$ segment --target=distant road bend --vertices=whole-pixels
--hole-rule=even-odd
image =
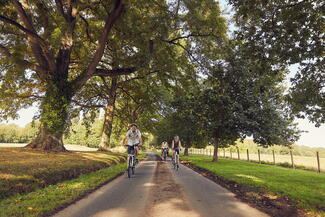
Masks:
[[[234,197],[234,194],[186,167],[181,165],[180,169],[177,172],[173,170],[170,162],[159,161],[157,156],[150,154],[146,161],[141,162],[136,169],[136,173],[134,177],[130,179],[123,175],[97,190],[93,193],[80,200],[54,215],[54,217],[154,217],[267,217],[268,215],[259,211],[240,201]]]

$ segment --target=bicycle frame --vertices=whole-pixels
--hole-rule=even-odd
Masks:
[[[177,151],[175,151],[174,156],[173,162],[174,164],[174,169],[178,170],[179,166],[179,155]]]
[[[164,160],[166,160],[167,154],[168,153],[166,148],[163,149],[163,154]]]
[[[135,166],[135,157],[134,153],[135,153],[134,147],[133,146],[132,153],[128,153],[127,162],[127,174],[130,179],[131,177],[131,173],[134,174]],[[130,147],[132,147],[131,145]]]

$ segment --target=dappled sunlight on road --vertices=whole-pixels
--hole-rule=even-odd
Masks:
[[[117,217],[128,217],[132,216],[132,210],[126,210],[128,209],[121,207],[117,207],[119,208],[112,208],[107,210],[103,210],[96,213],[94,213],[90,216],[95,217],[108,217],[112,216]]]
[[[166,217],[164,216],[173,217],[200,217],[201,215],[195,211],[189,208],[189,206],[185,203],[184,199],[180,197],[180,198],[174,197],[176,198],[171,198],[164,201],[153,206],[150,210],[149,216],[156,217]]]
[[[166,162],[158,162],[157,166],[153,180],[153,183],[145,183],[152,186],[148,204],[147,203],[148,217],[162,217],[166,216],[171,217],[198,217],[201,215],[191,208],[190,204],[188,204],[184,198],[180,185],[176,184]]]
[[[148,183],[143,184],[144,187],[150,187],[155,186],[157,185],[151,182],[150,182]]]

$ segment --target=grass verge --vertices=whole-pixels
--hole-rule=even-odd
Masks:
[[[126,167],[126,163],[122,163],[87,174],[82,174],[77,178],[46,187],[24,195],[17,195],[0,201],[0,216],[13,217],[18,217],[22,216],[26,217],[47,216],[62,207],[80,198],[89,192],[104,184],[124,171]]]
[[[56,153],[52,153],[37,151],[21,148],[0,148],[0,200],[19,194],[25,194],[47,186],[55,184],[62,181],[75,178],[82,174],[84,174],[117,164],[121,162],[125,161],[125,155],[108,152],[76,152]]]
[[[282,196],[287,197],[294,202],[296,206],[305,210],[312,214],[320,216],[325,216],[325,174],[319,174],[312,172],[290,169],[274,166],[253,163],[222,158],[218,163],[211,162],[211,156],[203,156],[194,155],[190,156],[182,156],[182,160],[188,161],[198,167],[209,171],[221,178],[232,181],[239,185],[246,186],[256,189],[262,192],[276,196]]]

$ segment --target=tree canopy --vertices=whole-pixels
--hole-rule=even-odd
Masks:
[[[237,28],[233,37],[227,36],[227,20],[223,17],[218,1],[206,0],[171,0],[165,1],[125,0],[104,1],[50,0],[36,1],[15,0],[0,2],[0,120],[17,117],[18,110],[35,104],[39,106],[40,129],[37,137],[30,143],[28,147],[49,150],[64,151],[63,134],[81,113],[84,117],[84,124],[89,128],[95,120],[97,131],[102,123],[100,144],[103,150],[109,148],[112,132],[115,137],[125,130],[129,122],[139,122],[144,131],[154,134],[158,140],[170,138],[174,135],[180,135],[186,147],[194,146],[201,147],[209,143],[214,144],[216,148],[233,144],[237,139],[252,136],[257,143],[264,146],[276,144],[289,145],[297,139],[298,133],[293,123],[293,116],[307,117],[316,124],[324,123],[324,27],[324,2],[319,0],[269,1],[228,0],[234,9],[234,18]],[[292,80],[292,85],[287,92],[282,84],[288,72],[288,66],[299,63],[299,71]],[[106,114],[101,124],[96,120],[101,108]]]

